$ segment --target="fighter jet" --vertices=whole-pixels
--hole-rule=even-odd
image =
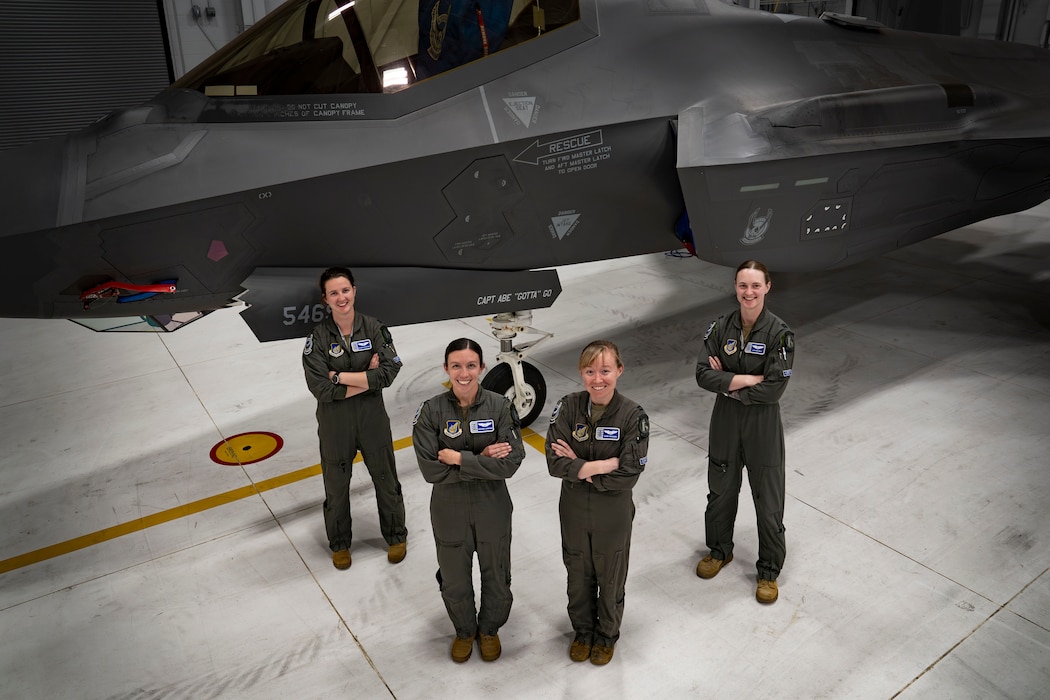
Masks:
[[[775,270],[816,270],[850,264],[985,218],[1028,208],[1050,197],[1050,53],[1035,47],[890,30],[864,18],[826,13],[818,19],[772,14],[708,0],[289,0],[145,105],[114,113],[76,133],[0,154],[1,316],[73,319],[96,328],[135,328],[174,329],[214,309],[242,303],[242,316],[261,341],[302,336],[326,313],[315,280],[323,267],[345,264],[357,274],[359,309],[394,325],[491,314],[502,362],[487,378],[489,387],[513,396],[526,423],[538,416],[545,392],[542,375],[523,359],[548,335],[531,327],[531,311],[551,305],[560,293],[557,266],[680,248],[721,266],[756,257]]]

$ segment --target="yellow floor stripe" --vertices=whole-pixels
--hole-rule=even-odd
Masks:
[[[120,524],[4,560],[0,560],[0,574],[41,562],[104,542],[240,500],[322,474],[320,464],[318,464],[275,477]],[[523,440],[539,451],[543,452],[543,437],[525,427],[522,431]],[[412,446],[411,436],[392,442],[395,451]],[[363,461],[359,454],[354,463]]]

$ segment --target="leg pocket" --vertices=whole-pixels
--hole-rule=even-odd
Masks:
[[[720,496],[725,494],[732,485],[732,477],[729,465],[727,461],[709,457],[708,471],[709,501],[714,496]]]

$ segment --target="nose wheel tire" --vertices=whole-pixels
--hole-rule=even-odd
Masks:
[[[539,415],[542,410],[546,397],[546,384],[540,371],[534,366],[527,362],[521,362],[526,386],[526,391],[524,396],[519,397],[514,385],[513,373],[509,364],[502,362],[494,367],[483,379],[481,383],[484,388],[507,397],[513,402],[520,418],[523,427],[531,424]]]

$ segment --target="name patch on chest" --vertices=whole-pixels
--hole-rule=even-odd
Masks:
[[[621,431],[619,427],[604,427],[600,426],[596,428],[596,439],[603,441],[616,441],[620,440]]]
[[[483,419],[481,420],[475,420],[470,422],[469,427],[471,434],[490,433],[494,432],[494,419]]]
[[[748,342],[743,351],[748,354],[763,355],[766,353],[766,343]]]
[[[354,352],[360,352],[372,350],[372,344],[371,339],[364,339],[364,340],[351,341],[351,350]]]

